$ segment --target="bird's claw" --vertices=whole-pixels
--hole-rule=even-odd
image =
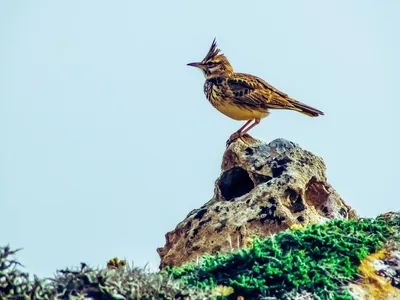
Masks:
[[[243,135],[242,132],[236,131],[238,132],[234,132],[227,141],[226,144],[226,146],[228,146],[233,142],[238,139],[240,139],[243,143],[247,144],[247,142],[243,139]]]

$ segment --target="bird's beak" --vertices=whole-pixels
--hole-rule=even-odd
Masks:
[[[195,62],[187,64],[189,66],[196,67],[202,69],[204,69],[205,65],[199,62]]]

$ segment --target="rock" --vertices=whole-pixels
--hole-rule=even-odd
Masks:
[[[242,140],[238,139],[229,144],[223,156],[222,165],[222,172],[215,184],[214,195],[211,200],[201,207],[190,212],[186,218],[176,226],[175,230],[166,233],[166,246],[156,249],[161,259],[160,269],[166,266],[179,266],[189,261],[196,260],[205,253],[212,254],[219,252],[228,252],[234,249],[245,246],[254,236],[265,237],[294,226],[304,226],[315,223],[321,223],[334,218],[348,219],[357,218],[355,211],[345,204],[339,195],[327,181],[326,174],[326,168],[322,159],[301,148],[296,144],[283,139],[277,139],[268,144],[247,135]]]
[[[378,217],[384,219],[393,224],[393,236],[385,244],[383,248],[362,260],[359,269],[359,278],[357,281],[349,283],[349,289],[351,294],[354,299],[366,300],[373,299],[400,299],[400,222],[400,213],[390,212]]]
[[[362,261],[359,268],[360,274],[360,279],[357,281],[349,284],[349,290],[354,299],[400,299],[400,249],[397,242],[395,250],[392,246],[387,245],[384,249],[370,255]]]

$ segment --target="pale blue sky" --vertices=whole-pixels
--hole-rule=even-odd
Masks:
[[[329,181],[345,200],[363,216],[375,216],[386,211],[399,209],[400,198],[396,189],[399,181],[398,139],[400,103],[399,81],[400,59],[399,22],[400,2],[367,0],[351,1],[239,1],[2,1],[0,5],[0,219],[1,226],[0,244],[25,248],[18,256],[29,272],[48,277],[57,269],[78,265],[81,261],[100,266],[114,256],[124,257],[140,266],[148,262],[156,269],[159,261],[156,248],[165,244],[164,234],[170,230],[192,210],[204,204],[212,196],[214,180],[218,177],[226,139],[243,124],[227,118],[212,108],[203,94],[204,79],[200,72],[185,65],[204,57],[214,37],[237,71],[257,75],[296,99],[321,109],[327,115],[313,119],[291,111],[274,111],[252,131],[253,136],[268,141],[280,137],[289,139],[325,159]]]

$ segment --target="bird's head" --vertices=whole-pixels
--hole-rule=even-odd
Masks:
[[[209,51],[204,59],[200,62],[189,63],[188,66],[196,67],[202,70],[206,78],[209,79],[217,77],[228,77],[234,73],[233,69],[227,58],[223,54],[219,54],[220,50],[217,47],[216,40],[214,39]]]

